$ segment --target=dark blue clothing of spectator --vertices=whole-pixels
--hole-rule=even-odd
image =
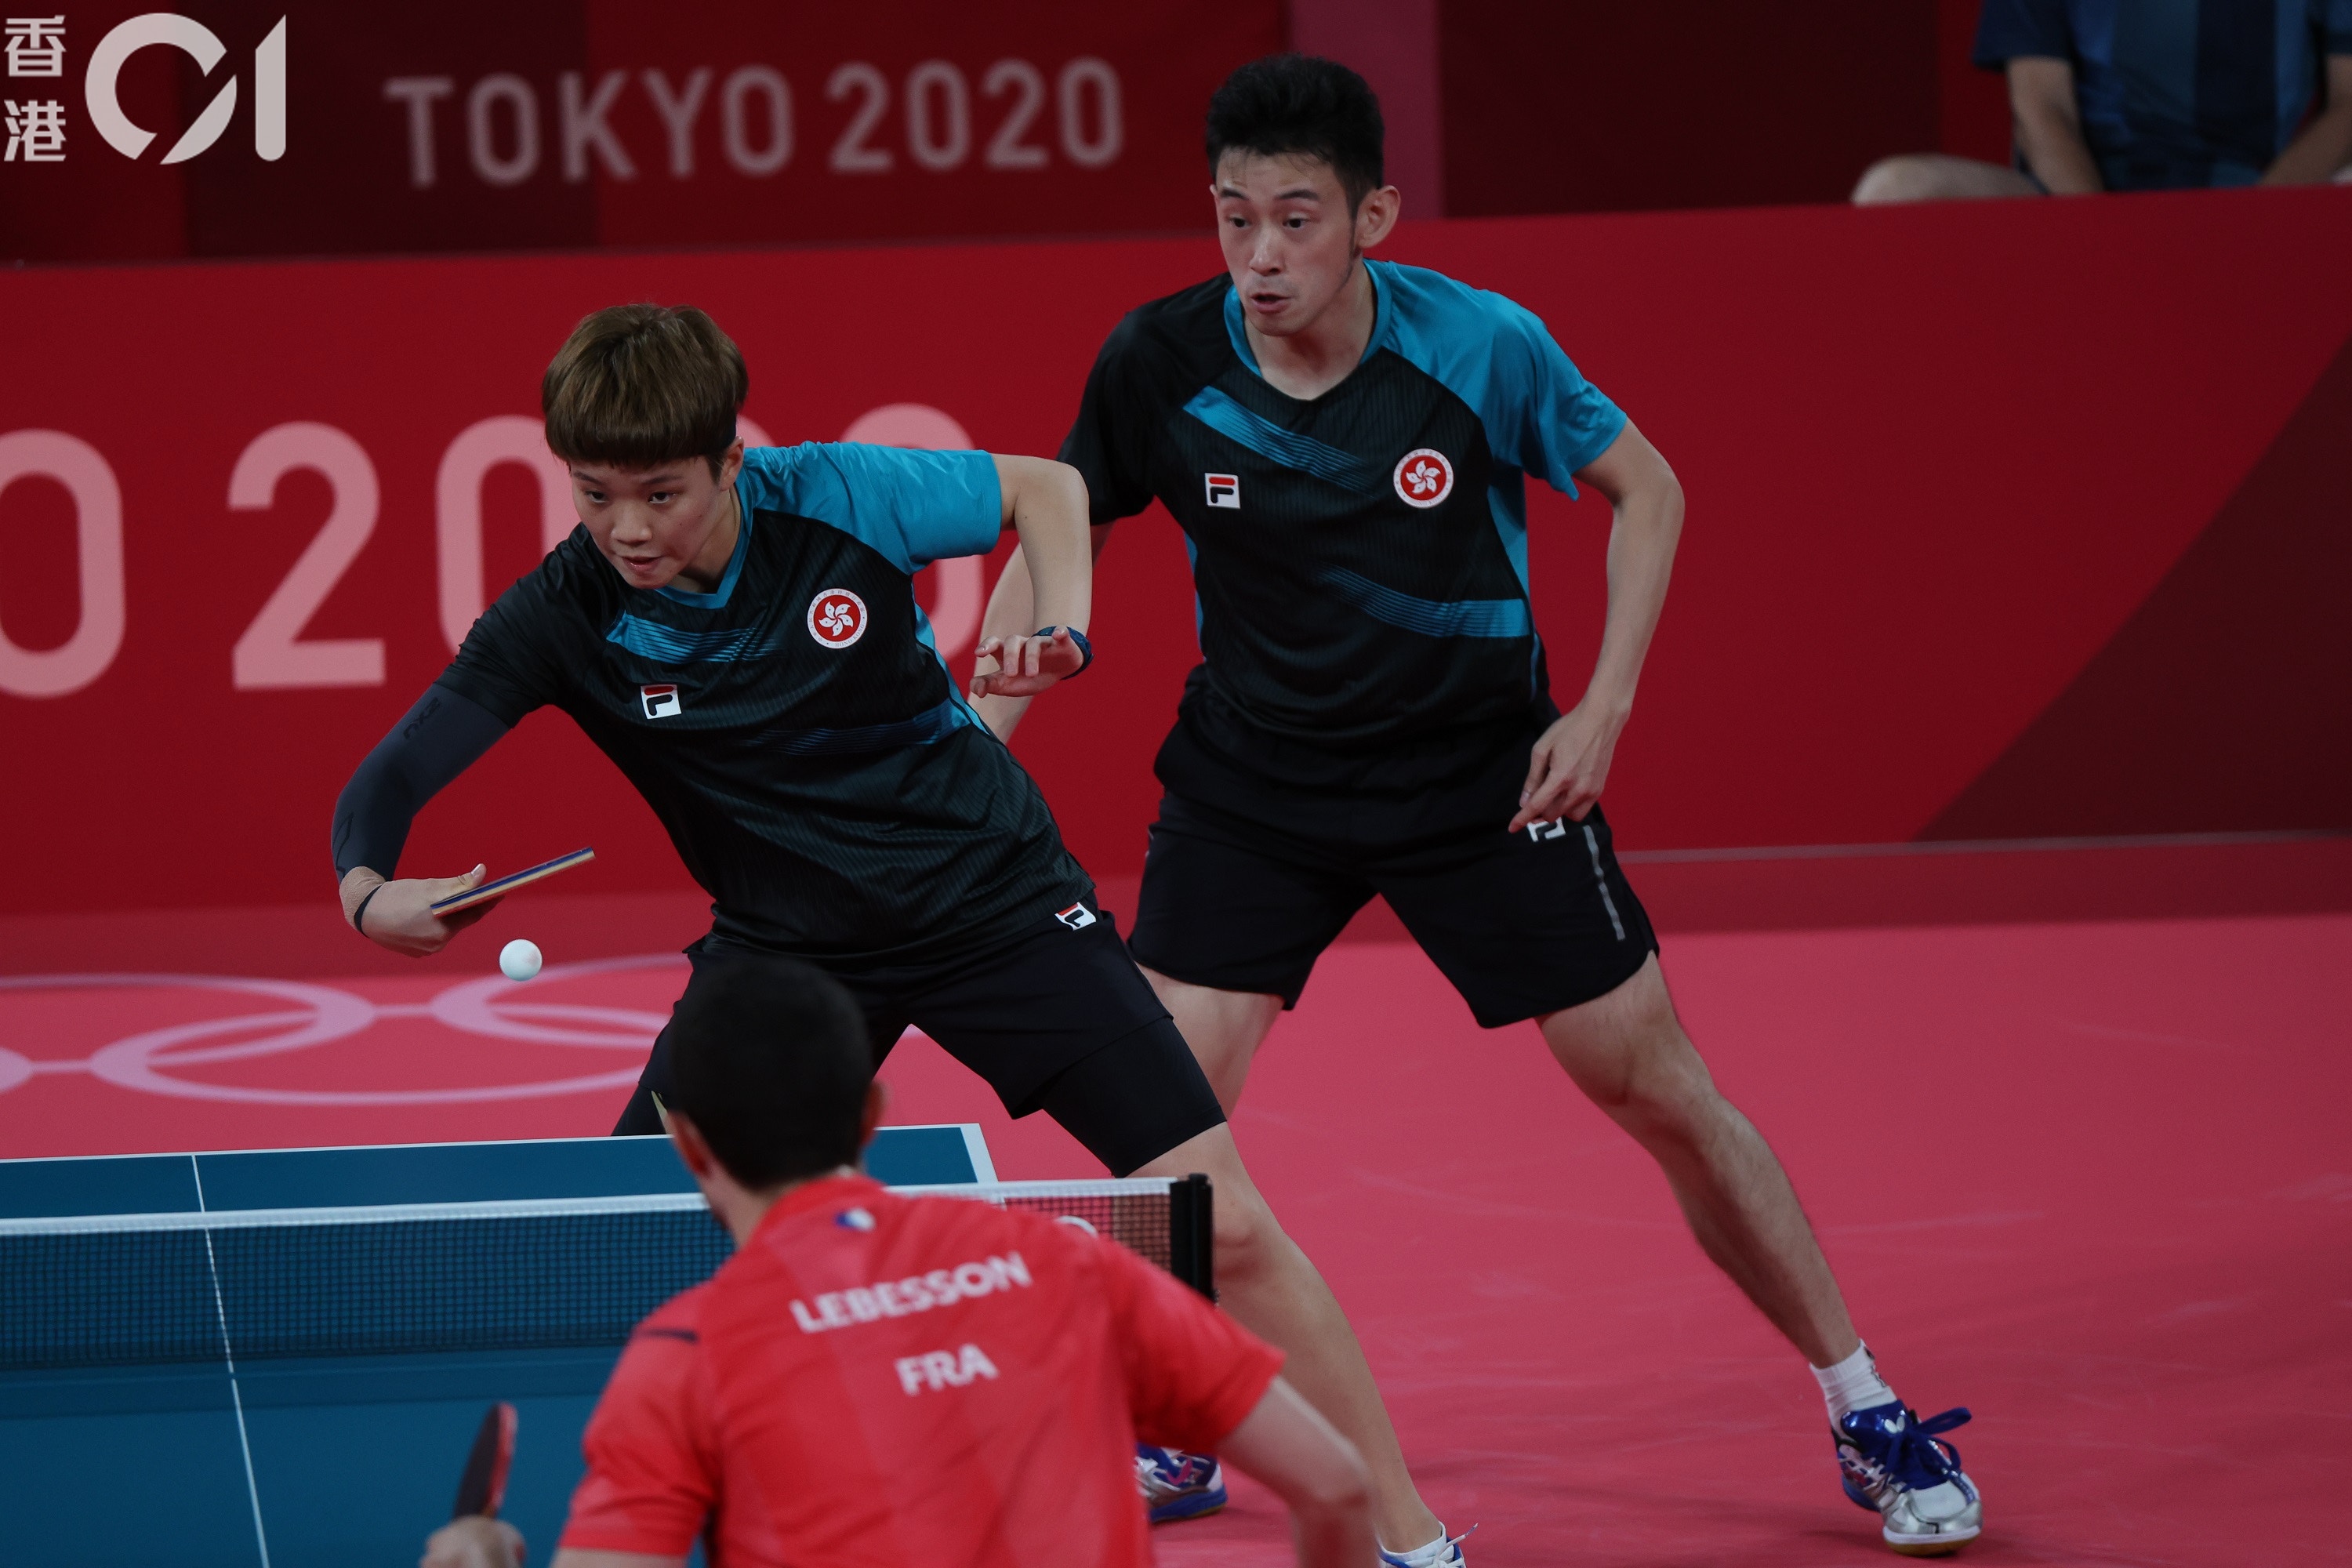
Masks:
[[[1985,0],[1972,59],[1979,68],[1999,69],[2018,57],[2058,58],[2072,63],[2083,135],[2109,191],[2252,184],[2291,142],[2315,104],[2328,55],[2352,55],[2352,0]]]

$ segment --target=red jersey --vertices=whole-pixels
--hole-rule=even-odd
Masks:
[[[957,1198],[899,1198],[864,1178],[824,1178],[786,1194],[710,1281],[675,1299],[647,1319],[626,1346],[586,1431],[587,1474],[574,1498],[562,1547],[682,1557],[704,1532],[714,1566],[822,1565],[825,1568],[1032,1568],[1149,1564],[1148,1525],[1132,1471],[1134,1441],[1213,1451],[1253,1410],[1279,1370],[1282,1357],[1172,1278],[1118,1245],[1042,1215]]]

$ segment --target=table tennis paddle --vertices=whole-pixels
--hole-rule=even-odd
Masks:
[[[438,917],[462,910],[504,896],[519,889],[594,859],[593,847],[584,847],[430,904],[429,912]]]
[[[502,1401],[493,1405],[481,1422],[462,1473],[452,1516],[455,1520],[478,1516],[495,1519],[502,1503],[515,1447],[518,1419],[515,1405]]]

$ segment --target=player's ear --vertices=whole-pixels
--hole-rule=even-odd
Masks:
[[[717,1161],[708,1143],[687,1113],[673,1108],[667,1108],[664,1119],[666,1130],[682,1163],[698,1180],[709,1178],[718,1168]]]
[[[742,464],[746,443],[739,437],[720,454],[715,481],[721,488],[731,486],[740,473]]]
[[[889,1092],[887,1085],[877,1078],[869,1084],[862,1114],[859,1145],[861,1151],[870,1142],[888,1108]]]
[[[1372,247],[1381,242],[1392,230],[1401,214],[1402,194],[1395,185],[1384,185],[1367,194],[1359,205],[1355,224],[1355,243],[1359,249]]]

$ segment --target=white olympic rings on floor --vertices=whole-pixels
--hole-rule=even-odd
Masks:
[[[0,1046],[0,1094],[19,1087],[37,1075],[80,1070],[121,1089],[173,1097],[257,1104],[325,1106],[384,1106],[498,1101],[627,1088],[635,1084],[645,1057],[667,1015],[626,1008],[525,1000],[521,986],[497,975],[455,984],[423,1004],[380,1004],[333,986],[303,982],[214,975],[90,973],[0,976],[0,992],[72,989],[194,989],[256,995],[294,1006],[152,1028],[107,1044],[81,1061],[36,1058]],[[386,1017],[422,1017],[467,1034],[532,1043],[625,1052],[634,1059],[624,1068],[533,1082],[380,1090],[297,1089],[207,1082],[174,1076],[173,1069],[284,1054],[350,1037]],[[589,961],[548,967],[532,984],[532,994],[564,978],[686,964],[681,955],[670,953]],[[215,1046],[200,1042],[266,1030],[278,1031]]]

